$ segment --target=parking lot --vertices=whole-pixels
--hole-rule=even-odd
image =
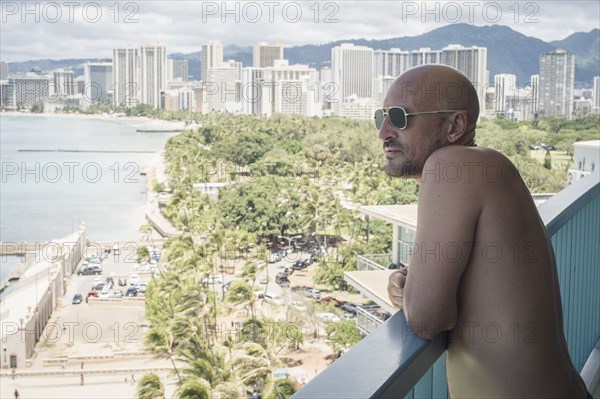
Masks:
[[[112,276],[115,285],[111,290],[120,289],[124,291],[130,286],[129,282],[131,273],[139,274],[141,280],[148,281],[152,275],[147,273],[138,273],[136,269],[138,265],[133,256],[123,251],[118,254],[111,253],[101,261],[102,275],[78,275],[81,264],[71,278],[61,306],[54,312],[50,321],[43,334],[41,342],[35,347],[38,353],[34,360],[34,366],[49,367],[49,360],[67,356],[72,358],[112,356],[116,353],[130,353],[143,351],[143,339],[147,326],[144,316],[144,297],[102,299],[91,297],[86,301],[88,295],[92,290],[95,278],[105,281],[107,276]],[[116,283],[121,276],[127,278],[128,286],[120,286]],[[77,304],[72,303],[76,294],[82,295],[83,301]]]

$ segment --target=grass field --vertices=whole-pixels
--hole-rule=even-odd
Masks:
[[[565,152],[561,151],[550,151],[552,163],[553,168],[564,168],[565,166],[570,167],[572,164],[571,156]],[[531,156],[542,164],[544,163],[544,159],[546,154],[546,150],[531,150],[530,153]]]

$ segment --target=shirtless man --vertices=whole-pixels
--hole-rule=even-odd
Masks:
[[[389,176],[415,178],[420,184],[416,241],[409,267],[394,271],[389,279],[388,293],[395,306],[403,309],[410,326],[418,336],[429,340],[442,331],[449,330],[447,357],[447,374],[450,393],[453,398],[586,398],[586,387],[570,360],[564,336],[560,296],[554,255],[544,227],[530,194],[514,165],[504,156],[496,151],[475,146],[475,132],[479,111],[477,93],[467,78],[455,69],[440,65],[427,65],[409,70],[395,81],[375,117],[387,160],[385,171]]]

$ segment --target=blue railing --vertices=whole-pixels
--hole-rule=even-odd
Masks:
[[[292,399],[317,398],[323,399],[384,398],[448,398],[445,367],[446,333],[442,334],[433,341],[426,341],[416,337],[408,325],[403,312],[398,312],[295,394]],[[597,285],[600,280],[600,194],[600,174],[596,172],[568,187],[541,205],[538,209],[552,243],[556,258],[562,302],[565,334],[570,355],[576,368],[580,371],[600,336],[600,290]]]

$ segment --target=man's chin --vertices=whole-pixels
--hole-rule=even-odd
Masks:
[[[405,162],[399,165],[395,165],[389,162],[384,166],[384,171],[387,175],[391,177],[402,178],[408,178],[406,179],[414,178],[418,178],[421,176],[422,168],[421,170],[414,164]]]

